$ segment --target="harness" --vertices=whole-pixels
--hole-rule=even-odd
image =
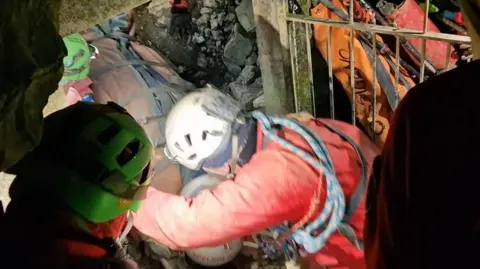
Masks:
[[[295,259],[298,246],[301,246],[300,254],[315,253],[323,248],[332,234],[338,231],[358,248],[363,250],[363,243],[357,237],[353,229],[349,223],[362,198],[367,182],[367,166],[365,158],[361,152],[359,146],[346,134],[321,120],[316,120],[349,143],[355,150],[361,163],[362,169],[359,182],[349,201],[345,201],[344,193],[336,177],[332,161],[325,145],[320,137],[298,121],[274,116],[267,116],[260,112],[255,111],[252,116],[257,119],[264,134],[262,145],[264,149],[270,140],[283,146],[293,152],[318,170],[320,174],[320,181],[325,177],[327,190],[327,198],[322,212],[316,219],[309,223],[308,222],[317,212],[320,201],[319,196],[323,184],[320,185],[311,202],[309,213],[301,220],[295,224],[286,223],[270,228],[268,233],[263,232],[253,237],[269,259],[275,259],[284,254],[290,259]],[[315,156],[307,153],[285,140],[277,136],[275,129],[276,126],[284,127],[292,130],[303,137],[313,149]]]

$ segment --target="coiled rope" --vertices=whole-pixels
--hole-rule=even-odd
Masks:
[[[292,237],[296,243],[300,244],[307,253],[315,253],[323,248],[332,234],[335,233],[345,214],[345,199],[343,191],[336,176],[332,161],[325,145],[318,136],[296,121],[282,117],[272,116],[267,116],[260,112],[255,111],[252,116],[258,120],[263,133],[269,139],[277,143],[296,154],[318,170],[320,174],[319,185],[322,185],[321,181],[324,176],[326,180],[326,199],[325,204],[318,218],[307,224],[303,228],[299,228],[293,231]],[[274,125],[279,125],[293,130],[304,138],[315,153],[315,157],[274,134]],[[320,231],[317,236],[311,234]]]

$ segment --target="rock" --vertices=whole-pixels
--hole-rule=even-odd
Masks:
[[[255,52],[251,52],[253,53],[249,56],[247,58],[245,62],[246,65],[256,65],[257,63],[258,56]]]
[[[197,33],[195,33],[193,37],[192,38],[192,39],[195,43],[200,44],[204,42],[205,42],[205,38],[201,35]]]
[[[227,33],[227,32],[231,32],[233,30],[234,26],[233,24],[231,24],[227,25],[226,27],[224,27],[223,31]]]
[[[207,38],[211,36],[211,29],[207,28],[206,28],[204,32],[204,33]]]
[[[208,15],[212,14],[213,10],[210,8],[206,7],[202,7],[200,10],[200,14],[205,15],[203,14],[208,14]]]
[[[219,23],[218,19],[212,18],[210,21],[210,26],[212,30],[214,30],[218,28],[220,24]]]
[[[237,79],[236,82],[237,82],[244,85],[250,84],[255,78],[255,75],[258,70],[258,69],[256,66],[252,65],[247,65],[242,71],[240,75]]]
[[[211,17],[207,14],[203,14],[200,18],[197,19],[196,24],[200,26],[201,25],[205,25],[209,22],[210,18]]]
[[[211,40],[207,40],[206,45],[208,49],[214,49],[216,48],[215,43],[215,41]]]
[[[212,37],[213,39],[218,41],[219,40],[223,40],[224,36],[223,38],[222,31],[218,30],[213,30],[211,31]]]
[[[265,98],[263,92],[261,95],[256,98],[253,102],[253,107],[256,109],[260,108],[265,107]]]
[[[253,86],[258,87],[263,87],[263,84],[262,77],[258,77],[252,84]]]
[[[205,7],[216,8],[218,7],[218,2],[215,0],[204,0],[203,2],[203,6]]]
[[[227,81],[229,83],[235,80],[235,76],[230,73],[231,72],[226,72],[224,76],[225,81]],[[227,85],[228,87],[228,84]]]
[[[216,45],[219,49],[220,48],[222,43],[219,39],[219,41],[216,41]]]
[[[231,22],[235,21],[236,17],[237,16],[233,13],[229,13],[226,17],[225,20]]]
[[[235,12],[235,10],[236,6],[235,5],[232,5],[228,6],[228,7],[227,11],[229,12],[233,12],[231,13]]]
[[[201,51],[204,52],[208,51],[207,50],[207,48],[205,47],[201,47]]]
[[[242,1],[240,0],[235,0],[235,5],[238,6],[240,5]]]
[[[243,0],[240,5],[236,8],[236,12],[237,18],[240,23],[247,32],[253,32],[255,29],[254,13],[253,12],[252,0]]]
[[[198,66],[202,68],[206,68],[208,64],[207,58],[205,54],[201,53],[198,55],[197,64]]]
[[[241,73],[242,69],[241,67],[230,60],[230,59],[223,57],[223,61],[229,72],[234,75],[237,76]]]
[[[224,12],[220,12],[222,13],[219,13],[217,17],[219,24],[219,25],[223,25],[224,20],[225,22],[226,13]]]
[[[139,246],[134,245],[130,245],[128,246],[127,247],[127,251],[129,255],[131,255],[132,258],[136,260],[140,260],[142,258],[143,254],[138,247]]]
[[[208,74],[204,71],[200,70],[196,72],[193,76],[193,78],[197,79],[201,79],[207,76]]]
[[[235,64],[239,66],[243,66],[247,57],[251,54],[253,48],[252,41],[242,35],[241,30],[241,25],[236,24],[232,35],[230,39],[226,45],[224,51],[224,57],[230,60]]]
[[[148,10],[150,14],[151,14],[157,18],[157,24],[161,24],[160,25],[165,27],[169,27],[171,20],[172,16],[171,11],[171,6],[169,2],[170,1],[160,0],[152,0],[148,6]]]
[[[262,94],[263,90],[261,87],[256,87],[244,85],[237,82],[233,82],[229,84],[229,87],[232,92],[233,96],[242,104],[247,107],[261,94]]]

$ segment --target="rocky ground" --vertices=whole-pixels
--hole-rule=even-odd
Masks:
[[[284,261],[256,260],[244,252],[240,254],[231,262],[219,267],[206,267],[196,264],[180,252],[171,251],[157,245],[144,241],[135,239],[135,231],[126,240],[125,244],[128,256],[136,261],[141,269],[204,269],[208,268],[227,269],[287,269]]]
[[[192,17],[192,32],[187,38],[177,38],[170,35],[169,28],[172,16],[170,10],[170,4],[164,0],[155,0],[136,10],[136,31],[138,39],[156,49],[164,55],[175,65],[177,70],[184,78],[200,87],[208,83],[212,84],[221,89],[230,93],[249,109],[257,109],[263,106],[263,93],[261,76],[258,64],[258,59],[253,11],[251,0],[197,0],[191,1],[190,13]]]

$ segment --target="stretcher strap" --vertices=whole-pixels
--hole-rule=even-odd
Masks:
[[[350,144],[356,152],[359,158],[361,166],[361,170],[360,180],[348,203],[343,221],[345,223],[349,223],[352,216],[358,207],[360,203],[366,188],[368,175],[367,166],[367,162],[365,158],[358,145],[347,135],[343,132],[333,127],[322,120],[317,120],[330,130],[338,134],[341,138],[350,143]]]

